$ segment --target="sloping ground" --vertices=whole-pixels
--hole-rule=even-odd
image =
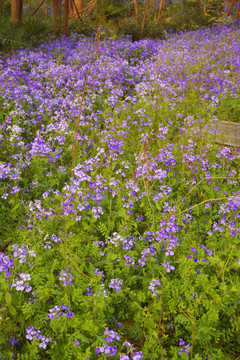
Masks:
[[[0,138],[0,212],[1,228],[0,279],[1,319],[0,356],[11,359],[12,355],[20,359],[101,359],[110,357],[123,360],[154,359],[231,359],[239,354],[239,289],[239,234],[240,201],[239,182],[239,149],[220,146],[201,134],[231,115],[239,95],[240,29],[221,27],[213,30],[204,30],[169,37],[166,41],[145,40],[133,43],[127,40],[102,40],[98,56],[94,55],[82,108],[79,115],[81,95],[91,55],[94,40],[76,36],[43,45],[34,51],[25,50],[15,53],[12,58],[0,60],[1,133]],[[190,131],[199,128],[201,132],[189,140]],[[227,113],[225,103],[232,105]],[[78,115],[80,128],[76,134]]]
[[[190,136],[194,136],[210,137],[210,139],[216,143],[223,145],[228,146],[239,148],[240,148],[240,123],[225,121],[221,121],[209,126],[202,128],[201,127],[192,129],[192,131],[190,131]]]

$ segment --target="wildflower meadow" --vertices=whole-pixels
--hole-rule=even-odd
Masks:
[[[0,359],[43,360],[107,360],[163,360],[232,360],[240,358],[240,148],[224,145],[224,141],[216,141],[216,126],[221,120],[240,123],[240,26],[219,25],[213,28],[175,34],[166,33],[165,40],[146,39],[134,42],[129,38],[109,39],[101,30],[97,39],[76,34],[47,42],[34,49],[19,50],[0,57],[0,333]]]

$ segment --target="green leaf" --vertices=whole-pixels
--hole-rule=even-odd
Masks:
[[[9,307],[9,311],[11,315],[15,316],[16,314],[16,310],[13,305],[10,305]]]
[[[8,307],[10,307],[12,301],[12,297],[10,293],[8,291],[6,294],[6,302]]]
[[[144,302],[146,299],[146,297],[144,293],[140,292],[139,292],[137,296],[137,298],[140,302]]]
[[[118,212],[121,217],[125,217],[126,215],[126,210],[124,208],[120,208],[118,211]]]
[[[116,254],[112,253],[108,253],[107,258],[108,261],[112,261],[116,260],[117,256]]]

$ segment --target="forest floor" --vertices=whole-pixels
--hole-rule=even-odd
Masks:
[[[135,42],[125,39],[115,41],[102,38],[94,49],[94,40],[77,35],[43,44],[34,50],[15,51],[11,57],[0,57],[0,304],[0,354],[3,359],[86,359],[154,360],[167,359],[222,360],[239,359],[240,349],[240,192],[239,188],[240,150],[238,145],[216,140],[216,126],[230,122],[240,125],[240,29],[221,26],[216,28],[168,36],[166,40],[143,40]]]

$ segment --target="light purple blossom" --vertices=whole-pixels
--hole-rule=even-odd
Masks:
[[[155,279],[153,279],[150,284],[149,288],[151,291],[154,297],[155,296],[158,294],[158,290],[155,289],[156,286],[161,286],[161,284],[159,280]]]
[[[60,270],[62,271],[58,274],[60,275],[59,278],[60,281],[63,281],[64,286],[66,286],[71,285],[74,278],[71,274],[70,271],[70,269],[66,270],[66,271],[64,270]]]
[[[31,326],[26,329],[27,334],[26,337],[29,341],[35,340],[34,339],[38,341],[39,342],[38,346],[41,348],[46,349],[46,348],[48,344],[52,339],[43,335],[41,335],[41,330],[37,330],[33,327]]]
[[[118,292],[120,290],[123,283],[123,281],[121,280],[115,279],[111,279],[109,286],[110,288],[114,289],[115,292]]]
[[[169,273],[173,270],[175,270],[175,267],[171,265],[170,265],[169,261],[168,263],[164,264],[161,265],[164,266],[167,270],[168,274]]]

